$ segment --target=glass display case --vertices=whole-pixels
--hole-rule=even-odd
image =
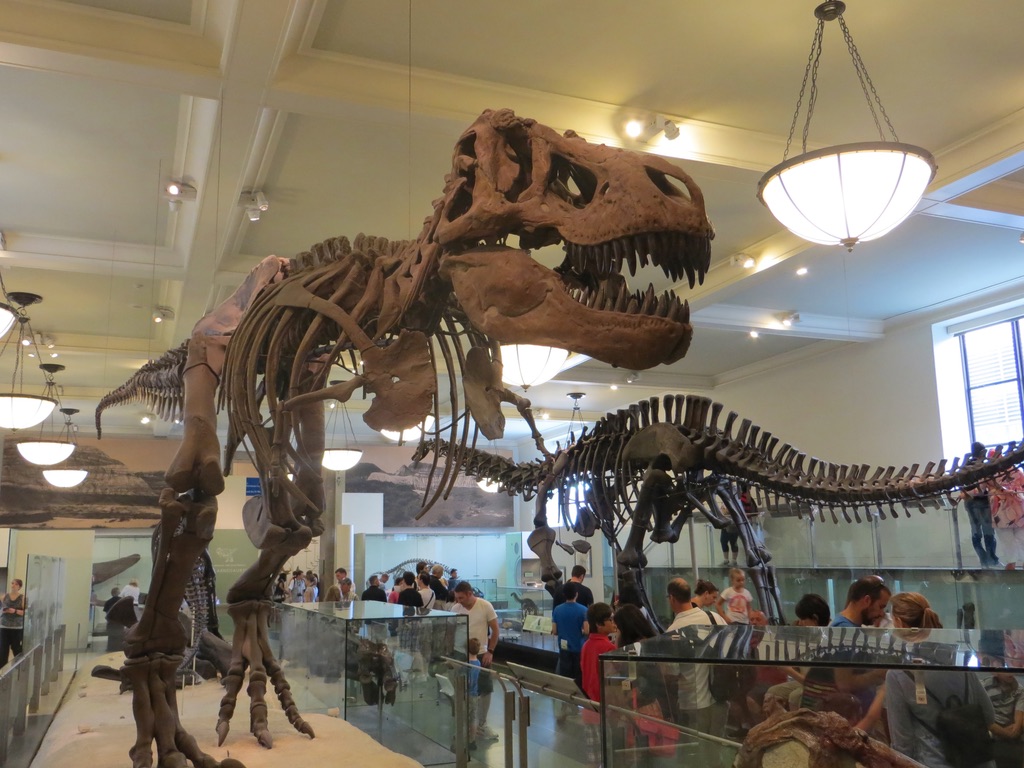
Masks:
[[[389,746],[395,731],[404,734],[394,742],[417,749],[416,738],[436,742],[432,735],[439,698],[439,677],[445,669],[444,657],[465,658],[468,636],[468,617],[434,609],[421,615],[417,609],[372,601],[355,601],[336,603],[276,605],[271,628],[272,648],[286,670],[299,711],[339,715]],[[432,750],[447,752],[449,745],[432,744]]]
[[[768,766],[768,752],[782,750],[774,759],[789,765],[792,742],[804,742],[813,760],[844,760],[843,755],[815,754],[815,750],[847,748],[847,757],[867,764],[867,749],[875,756],[894,750],[933,768],[957,765],[951,750],[959,749],[948,735],[959,729],[956,741],[970,743],[977,755],[995,757],[1004,749],[1019,766],[1021,742],[990,736],[988,726],[1003,717],[992,703],[1009,688],[1017,689],[1016,674],[1024,664],[1024,631],[938,629],[934,630],[733,626],[690,626],[599,657],[602,691],[600,723],[594,716],[589,727],[600,732],[605,767],[667,765],[691,759],[702,765],[729,766],[741,756],[748,764],[753,753]],[[856,728],[861,729],[873,738],[869,743]]]

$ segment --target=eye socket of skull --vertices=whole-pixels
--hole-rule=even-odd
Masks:
[[[573,162],[560,154],[552,153],[548,187],[553,192],[577,209],[582,209],[592,202],[597,190],[597,178],[590,170]]]
[[[669,197],[678,197],[692,202],[692,198],[689,190],[682,180],[674,178],[663,172],[657,169],[647,167],[645,169],[648,177],[661,193]]]

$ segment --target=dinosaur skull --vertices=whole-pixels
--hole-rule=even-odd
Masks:
[[[670,290],[658,298],[652,290],[631,292],[621,274],[624,263],[635,276],[637,267],[650,263],[676,282],[685,276],[691,288],[703,278],[710,262],[710,241],[715,234],[705,212],[702,193],[687,173],[660,157],[591,144],[569,131],[564,136],[534,121],[516,117],[510,110],[486,111],[459,139],[434,235],[443,250],[442,275],[451,281],[457,297],[474,326],[501,342],[550,344],[587,354],[614,365],[644,368],[681,359],[692,336],[688,306]],[[565,261],[553,271],[530,259],[518,258],[502,246],[508,236],[516,236],[523,250],[561,243],[566,251]],[[522,289],[531,282],[537,290]]]

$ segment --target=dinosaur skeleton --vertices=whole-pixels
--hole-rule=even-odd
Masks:
[[[734,523],[738,528],[762,609],[776,623],[784,618],[769,550],[757,539],[739,498],[741,486],[749,486],[765,502],[809,510],[824,522],[827,511],[833,523],[897,518],[901,507],[906,516],[944,499],[954,503],[954,493],[974,488],[1024,463],[1024,444],[999,447],[983,460],[970,463],[955,457],[947,470],[947,460],[903,468],[834,464],[810,457],[732,411],[720,425],[724,406],[703,396],[665,395],[607,414],[563,449],[534,462],[517,462],[478,450],[460,452],[462,471],[498,484],[501,491],[536,499],[535,531],[529,537],[530,546],[542,559],[542,576],[551,590],[562,576],[551,555],[556,533],[546,524],[546,500],[557,491],[563,523],[581,535],[590,536],[600,529],[615,553],[622,581],[635,581],[649,607],[643,582],[645,536],[655,543],[677,542],[686,523],[696,511],[718,529]],[[447,456],[453,453],[452,445],[437,440],[422,443],[416,455],[422,458],[430,451]]]
[[[439,369],[448,375],[451,416],[446,438],[457,447],[440,468],[432,464],[424,511],[454,485],[461,449],[474,446],[478,431],[491,440],[503,435],[502,403],[512,403],[531,426],[538,450],[547,455],[527,400],[501,385],[500,343],[555,345],[616,366],[640,370],[681,359],[692,337],[688,305],[673,292],[630,291],[621,272],[652,264],[674,280],[685,278],[692,287],[709,269],[712,232],[699,187],[680,168],[661,158],[588,143],[571,131],[561,135],[538,123],[499,109],[485,112],[458,140],[444,190],[416,241],[394,242],[369,238],[329,240],[294,262],[274,257],[263,260],[230,299],[199,321],[186,345],[183,366],[167,357],[114,393],[106,406],[139,398],[183,416],[183,440],[165,476],[168,486],[161,496],[161,548],[155,559],[151,593],[140,622],[126,635],[126,670],[132,678],[138,740],[130,752],[134,768],[151,767],[154,739],[160,766],[180,765],[183,757],[206,768],[217,764],[177,722],[171,675],[185,638],[166,618],[171,606],[176,612],[192,563],[211,537],[223,483],[216,430],[217,389],[230,418],[224,465],[244,439],[261,479],[262,496],[250,498],[242,511],[246,530],[261,554],[228,593],[229,611],[235,621],[234,652],[216,729],[222,744],[247,670],[251,730],[261,745],[271,746],[264,695],[270,680],[293,727],[312,737],[314,733],[298,712],[266,636],[273,579],[284,563],[322,532],[323,488],[320,466],[324,445],[324,401],[347,401],[359,388],[374,398],[362,419],[373,429],[402,430],[421,423],[431,412],[440,424]],[[527,249],[563,244],[566,259],[553,271],[534,261]],[[328,384],[331,367],[345,367],[351,378]],[[183,521],[183,533],[170,536]]]

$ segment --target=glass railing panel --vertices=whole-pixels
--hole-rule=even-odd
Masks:
[[[454,760],[450,735],[438,729],[438,723],[451,719],[449,702],[444,699],[437,675],[446,669],[446,658],[465,657],[468,628],[466,617],[437,610],[420,616],[415,610],[382,603],[357,601],[350,603],[277,605],[270,635],[272,647],[279,653],[299,711],[337,714],[393,750],[407,755],[425,765],[449,764]]]
[[[615,652],[601,656],[604,766],[650,766],[672,764],[727,766],[734,762],[741,744],[754,745],[769,727],[761,725],[768,718],[774,734],[803,730],[814,743],[863,743],[859,728],[879,742],[878,749],[892,748],[927,765],[949,764],[962,739],[949,739],[916,723],[936,723],[954,695],[983,714],[973,722],[980,746],[998,746],[998,739],[989,740],[988,724],[1003,725],[989,698],[1000,693],[993,674],[1022,668],[1024,658],[1016,657],[1015,632],[943,630],[877,630],[781,627],[759,629],[686,627],[681,633],[653,638],[632,648],[633,653]]]

